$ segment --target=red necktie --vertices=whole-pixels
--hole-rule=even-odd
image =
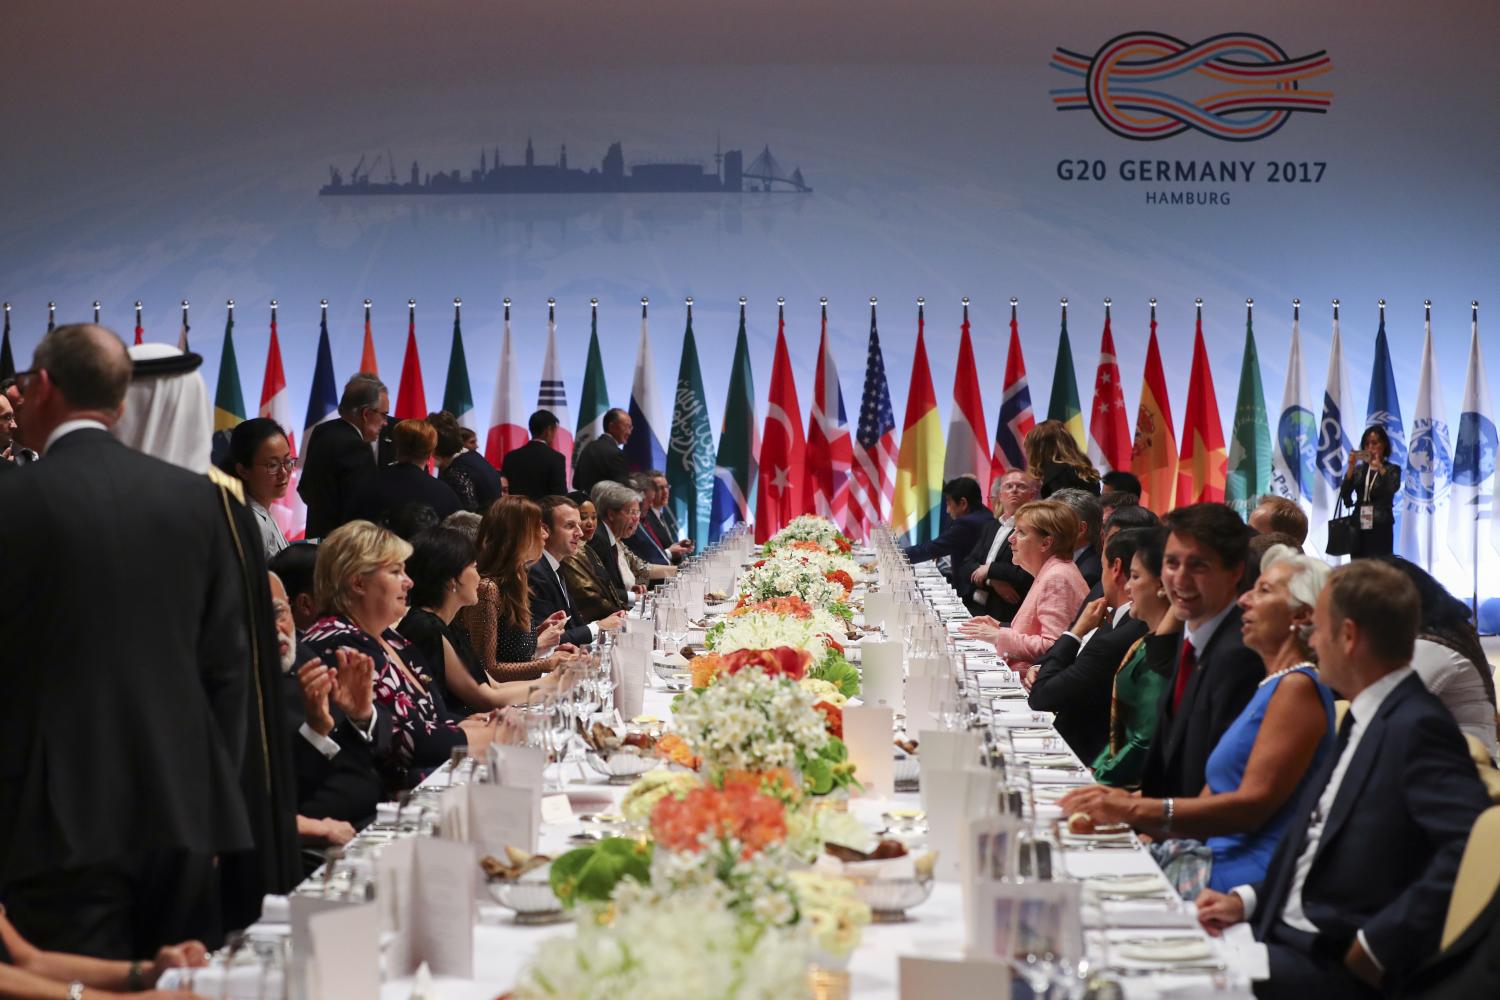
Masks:
[[[1182,645],[1182,651],[1178,668],[1175,678],[1172,704],[1174,716],[1178,710],[1187,686],[1197,666],[1196,654],[1191,642],[1184,637]]]

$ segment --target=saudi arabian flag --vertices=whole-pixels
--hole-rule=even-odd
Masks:
[[[757,456],[758,446],[753,379],[746,327],[745,302],[742,298],[740,306],[740,319],[714,473],[709,539],[713,543],[734,525],[748,522],[752,487],[757,478]]]
[[[671,500],[673,514],[696,546],[701,547],[708,542],[715,462],[714,441],[692,326],[692,299],[687,300],[687,322],[674,398],[673,412],[666,458],[666,476],[672,491]]]
[[[1261,376],[1251,317],[1252,304],[1247,303],[1247,319],[1244,351],[1230,447],[1227,460],[1226,501],[1241,516],[1247,518],[1258,497],[1269,492],[1271,482],[1272,450]]]
[[[1067,327],[1067,301],[1063,299],[1060,336],[1049,405],[1047,419],[1064,423],[1083,454],[1087,454],[1087,441]]]
[[[598,302],[595,298],[591,304],[592,310],[591,331],[574,444],[574,460],[588,443],[602,435],[603,431],[603,417],[610,407],[607,385],[598,336]]]
[[[216,389],[213,427],[215,432],[232,430],[235,426],[246,419],[246,413],[236,355],[232,341],[233,321],[233,308],[231,304],[227,317]]]

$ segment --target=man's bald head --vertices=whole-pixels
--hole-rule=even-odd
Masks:
[[[92,324],[71,324],[57,327],[42,338],[34,353],[33,368],[46,370],[52,384],[74,409],[112,412],[120,409],[131,379],[132,363],[122,340],[107,328]]]

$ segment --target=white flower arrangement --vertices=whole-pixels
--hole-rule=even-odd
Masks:
[[[712,650],[722,654],[744,649],[772,649],[785,646],[807,650],[816,660],[821,660],[829,646],[825,636],[839,637],[845,634],[845,626],[827,611],[815,610],[808,618],[762,612],[751,612],[726,618],[710,635],[707,641]]]
[[[763,771],[797,766],[799,752],[806,758],[815,757],[829,740],[822,714],[813,708],[814,699],[791,679],[768,677],[762,670],[753,667],[722,677],[706,688],[685,691],[674,710],[672,728],[686,742],[691,752],[702,760],[705,774],[734,770]]]
[[[702,782],[696,773],[665,768],[659,768],[647,772],[627,789],[620,803],[620,810],[627,820],[634,823],[648,823],[652,811],[659,801],[669,795],[680,798],[693,789],[701,786]]]
[[[858,946],[863,928],[871,922],[871,909],[859,897],[852,882],[845,878],[826,874],[813,870],[792,871],[789,876],[799,904],[802,923],[806,924],[815,946],[823,952],[838,959],[846,957]]]
[[[825,551],[815,552],[804,549],[781,548],[776,550],[765,558],[769,561],[800,561],[824,574],[836,571],[847,573],[851,580],[857,582],[862,578],[862,570],[854,559],[841,553]]]
[[[846,600],[847,594],[843,586],[826,578],[824,571],[800,554],[793,552],[783,556],[771,556],[741,572],[738,583],[741,596],[755,602],[781,597],[797,596],[817,608],[826,608]]]
[[[765,548],[769,552],[795,541],[810,541],[818,544],[828,551],[838,551],[848,547],[848,540],[830,520],[813,515],[803,515],[795,518],[768,540]]]
[[[832,683],[824,679],[812,677],[804,677],[798,682],[800,687],[812,697],[815,703],[820,702],[825,702],[842,709],[849,699]]]

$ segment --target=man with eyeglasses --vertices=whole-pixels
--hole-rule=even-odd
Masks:
[[[338,410],[339,419],[328,420],[314,428],[304,446],[302,473],[297,491],[307,506],[306,536],[310,539],[325,537],[348,519],[350,501],[364,481],[376,471],[376,460],[372,445],[376,443],[386,422],[390,405],[388,390],[374,373],[360,373],[350,378],[344,389]]]

